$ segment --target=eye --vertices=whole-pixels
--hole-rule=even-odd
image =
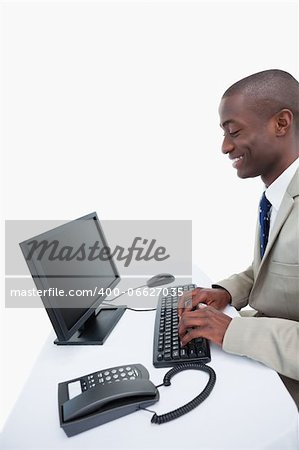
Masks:
[[[233,138],[237,137],[239,134],[241,130],[242,129],[239,129],[235,131],[226,131],[223,135],[225,138],[228,135]]]
[[[229,132],[229,135],[232,137],[237,137],[239,135],[240,129],[235,131]]]

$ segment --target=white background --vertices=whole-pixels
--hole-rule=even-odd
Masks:
[[[3,155],[1,180],[5,219],[73,219],[96,210],[101,219],[193,219],[193,260],[215,281],[245,268],[251,262],[257,205],[263,186],[259,180],[239,180],[228,159],[220,151],[222,133],[219,127],[218,104],[224,90],[240,78],[264,69],[277,68],[287,70],[298,78],[298,19],[297,2],[200,2],[143,1],[133,2],[1,2],[1,34],[2,48],[1,71],[2,85],[1,114]],[[43,309],[4,309],[4,285],[1,300],[1,363],[2,373],[1,422],[11,408],[40,348],[52,327]],[[1,255],[4,254],[4,226],[2,221]]]

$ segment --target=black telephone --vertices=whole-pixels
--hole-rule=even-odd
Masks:
[[[82,377],[63,382],[58,384],[58,398],[60,425],[69,437],[89,429],[133,412],[141,408],[145,408],[153,404],[159,400],[159,393],[157,389],[149,379],[149,374],[146,368],[140,364],[131,364],[124,366],[120,366],[102,370]]]
[[[159,400],[158,386],[171,386],[171,378],[179,372],[192,369],[206,372],[210,375],[207,384],[200,394],[186,404],[170,412],[161,415],[153,414],[151,422],[155,424],[163,424],[175,419],[189,412],[203,402],[210,394],[215,384],[216,376],[212,368],[204,364],[191,362],[177,365],[164,375],[163,383],[156,387],[149,379],[149,374],[146,368],[140,364],[133,364],[106,369],[78,378],[63,382],[58,384],[58,398],[60,425],[69,437],[92,428],[136,411],[141,408],[145,409]]]

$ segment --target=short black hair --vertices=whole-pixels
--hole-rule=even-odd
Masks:
[[[299,130],[299,83],[291,74],[285,71],[277,69],[271,69],[256,73],[246,77],[235,83],[225,91],[222,97],[223,98],[236,94],[242,94],[248,97],[250,101],[249,105],[253,108],[255,112],[259,114],[263,117],[270,118],[282,109],[288,109],[293,112],[295,126],[297,133]]]

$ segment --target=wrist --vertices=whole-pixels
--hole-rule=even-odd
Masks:
[[[214,289],[219,289],[225,291],[226,294],[227,292],[227,296],[228,304],[231,304],[232,298],[232,297],[229,291],[223,287],[219,285],[215,284],[212,284],[211,288],[212,287]]]

